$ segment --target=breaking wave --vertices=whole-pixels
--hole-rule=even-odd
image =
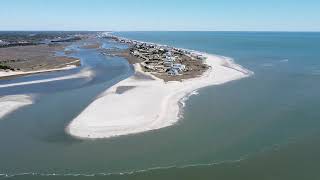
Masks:
[[[105,172],[97,173],[87,173],[89,174],[83,173],[48,173],[28,172],[14,174],[4,173],[0,173],[0,178],[9,178],[25,176],[36,176],[45,177],[49,176],[64,177],[79,177],[77,176],[85,177],[89,177],[110,176],[120,176],[136,174],[141,173],[158,170],[166,170],[175,168],[180,169],[203,166],[211,166],[225,164],[237,163],[245,159],[246,158],[241,158],[237,160],[230,160],[213,163],[193,164],[178,166],[172,166],[156,167],[138,170],[128,171],[113,173],[103,173]]]
[[[249,153],[242,156],[238,159],[234,160],[228,160],[210,163],[201,163],[182,165],[163,166],[155,167],[144,169],[128,171],[119,172],[111,173],[113,172],[89,173],[48,173],[30,172],[18,173],[14,174],[6,173],[0,173],[0,178],[9,178],[20,177],[29,176],[34,177],[32,176],[45,177],[55,176],[58,177],[91,177],[112,176],[123,176],[136,174],[149,172],[152,171],[163,170],[178,169],[182,169],[196,167],[202,167],[215,166],[229,164],[239,163],[242,161],[249,159],[249,157],[268,152],[273,151],[273,152],[278,151],[283,147],[285,147],[291,144],[291,145],[297,142],[297,139],[293,138],[290,138],[286,143],[280,144],[274,144],[261,149],[260,151],[253,153]]]

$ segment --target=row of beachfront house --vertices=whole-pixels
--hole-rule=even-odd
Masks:
[[[170,75],[174,76],[179,75],[188,70],[184,64],[176,63],[176,59],[178,59],[180,55],[185,55],[191,58],[202,60],[207,59],[203,55],[199,55],[198,53],[183,49],[180,49],[172,47],[166,46],[150,43],[141,42],[124,38],[120,38],[116,36],[110,36],[119,42],[129,44],[134,46],[133,50],[132,55],[144,60],[141,64],[143,66],[147,69],[161,73],[166,72]],[[179,56],[174,56],[173,54],[177,55]]]
[[[141,64],[141,65],[147,69],[148,69],[162,73],[167,72],[168,74],[173,76],[181,74],[182,72],[186,70],[186,66],[182,64],[178,63],[174,63],[178,57],[177,56],[173,56],[170,50],[162,50],[162,49],[159,51],[165,51],[167,52],[160,56],[158,53],[159,49],[156,47],[149,48],[145,46],[139,46],[139,49],[131,51],[132,55],[144,60]]]

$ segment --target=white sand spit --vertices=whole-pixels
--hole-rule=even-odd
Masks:
[[[6,71],[0,70],[0,77],[7,77],[21,75],[26,75],[40,73],[50,72],[57,71],[69,70],[78,67],[75,65],[67,65],[67,66],[60,68],[49,69],[45,70],[30,71],[24,72],[26,71]],[[69,63],[66,64],[68,64],[75,63],[73,62]],[[79,60],[75,61],[76,62]]]
[[[205,73],[201,77],[185,80],[181,82],[165,82],[157,78],[153,77],[156,80],[145,80],[137,78],[134,76],[120,82],[107,90],[94,101],[67,126],[66,131],[73,136],[81,138],[106,138],[143,132],[166,127],[175,124],[179,119],[179,102],[184,101],[189,94],[200,88],[208,86],[221,84],[249,76],[253,73],[236,64],[230,58],[214,55],[202,54],[207,57],[206,63],[212,67]],[[117,87],[131,87],[135,87],[121,93],[116,93]],[[151,76],[153,76],[140,70],[139,65],[135,65],[136,71]]]
[[[8,95],[10,96],[6,96],[0,97],[0,119],[18,109],[21,107],[32,104],[33,102],[31,96],[25,95]]]
[[[0,85],[0,88],[4,88],[18,86],[34,84],[49,82],[56,81],[66,80],[70,79],[83,78],[91,78],[94,74],[94,72],[92,70],[88,69],[83,69],[78,73],[66,76],[59,77],[53,78],[44,79],[31,81],[28,81],[16,83],[6,84]]]

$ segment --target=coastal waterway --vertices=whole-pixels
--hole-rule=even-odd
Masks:
[[[150,132],[99,140],[80,140],[67,135],[64,128],[93,100],[103,91],[115,83],[132,75],[132,69],[125,59],[114,57],[105,57],[93,49],[81,49],[73,55],[81,58],[84,67],[68,71],[34,75],[13,80],[9,83],[75,74],[88,67],[94,71],[92,78],[76,79],[0,89],[0,95],[32,94],[35,100],[34,104],[22,108],[0,120],[0,178],[19,179],[193,179],[279,179],[283,180],[304,179],[319,179],[318,167],[319,135],[320,131],[319,127],[320,85],[320,64],[319,59],[320,33],[312,33],[195,32],[123,32],[118,34],[128,38],[157,43],[231,57],[239,64],[255,72],[251,77],[221,85],[203,88],[188,99],[183,110],[183,117],[176,125]],[[2,85],[10,82],[1,80]],[[106,48],[112,45],[106,43]]]

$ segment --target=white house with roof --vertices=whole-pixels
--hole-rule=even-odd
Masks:
[[[174,62],[175,60],[175,58],[171,56],[167,56],[164,61],[170,62]]]
[[[175,69],[179,72],[183,72],[186,68],[186,66],[182,64],[173,64],[172,68],[170,69]]]

